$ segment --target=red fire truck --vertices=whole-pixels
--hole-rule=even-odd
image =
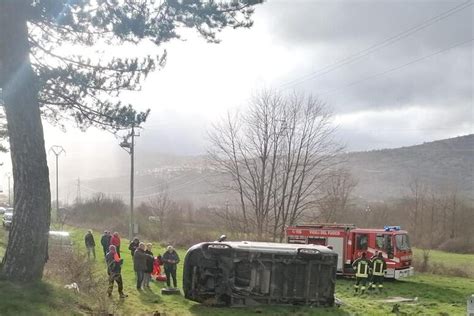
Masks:
[[[358,228],[354,225],[350,224],[307,224],[287,227],[286,231],[287,241],[289,243],[310,244],[323,245],[331,248],[338,253],[338,259],[337,270],[339,274],[348,275],[352,275],[355,273],[352,267],[352,263],[365,251],[369,259],[377,252],[382,252],[383,256],[386,260],[388,266],[384,277],[397,279],[413,275],[412,258],[412,253],[409,242],[409,237],[407,231],[401,230],[399,226],[387,226],[382,229],[376,229]]]

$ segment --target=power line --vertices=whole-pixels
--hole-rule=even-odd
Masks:
[[[458,5],[436,16],[422,22],[408,29],[381,41],[353,54],[339,60],[316,71],[301,77],[282,84],[280,88],[286,89],[296,85],[298,85],[308,80],[314,79],[336,70],[344,66],[352,63],[363,58],[380,49],[388,46],[410,35],[426,28],[460,11],[473,5],[473,1],[469,0]]]
[[[346,84],[339,88],[320,93],[319,95],[329,95],[342,89],[359,84],[365,81],[393,72],[408,66],[426,59],[439,54],[447,51],[453,48],[472,42],[474,38],[457,43],[441,50],[439,50],[433,53],[416,59],[401,65],[386,70],[382,72],[371,75],[359,80]]]

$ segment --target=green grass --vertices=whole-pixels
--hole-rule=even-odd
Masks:
[[[445,266],[449,268],[459,269],[467,272],[470,276],[470,277],[474,278],[474,254],[462,254],[452,253],[436,250],[430,250],[429,255],[430,255],[429,262],[431,264],[440,264]],[[423,251],[420,249],[414,248],[414,259],[420,262],[422,261]]]
[[[464,315],[466,311],[466,297],[474,293],[474,278],[460,278],[426,274],[420,274],[403,281],[397,281],[385,282],[385,291],[381,294],[372,293],[361,296],[354,296],[353,289],[353,279],[337,279],[336,296],[344,302],[344,306],[332,308],[317,308],[286,306],[266,306],[243,308],[216,308],[204,306],[187,300],[180,296],[163,296],[159,293],[164,283],[152,283],[152,292],[139,293],[135,288],[135,279],[133,268],[132,259],[128,251],[128,241],[123,239],[122,255],[124,259],[123,274],[125,292],[130,296],[124,300],[119,300],[116,288],[111,303],[111,311],[115,310],[115,315],[151,315],[155,310],[170,316],[176,315],[183,316],[252,315],[256,314],[267,315],[294,315],[298,316],[309,315],[385,315],[390,314],[394,304],[381,302],[385,298],[396,296],[409,298],[418,297],[417,303],[400,303],[400,311],[410,315]],[[62,285],[56,285],[46,282],[40,285],[31,287],[21,287],[0,281],[0,315],[54,315],[73,314],[82,312],[86,314],[86,310],[80,307],[86,300],[67,291],[62,289]],[[446,264],[462,265],[470,260],[472,255],[455,255],[436,251],[432,253],[432,260]],[[68,228],[71,232],[76,247],[84,250],[83,237],[85,230]],[[106,273],[101,247],[97,246],[97,260],[94,267],[100,272]],[[178,284],[181,284],[182,262],[178,267]],[[155,254],[163,253],[164,249],[157,245],[153,250]],[[182,261],[184,258],[185,250],[178,251]],[[95,237],[97,244],[100,239],[100,235],[96,232]],[[104,284],[104,292],[108,285]],[[419,251],[414,253],[419,256]],[[66,313],[66,307],[70,307]]]
[[[33,284],[19,285],[4,281],[0,281],[0,315],[79,315],[83,315],[84,311],[80,309],[79,297],[57,285],[48,282],[44,282]]]
[[[347,307],[342,308],[350,313],[358,314],[385,315],[390,313],[393,307],[394,303],[381,303],[379,299],[398,296],[408,298],[418,297],[417,304],[402,303],[399,310],[410,315],[416,314],[427,315],[440,315],[440,313],[447,313],[444,315],[463,315],[466,311],[466,300],[468,296],[474,293],[474,279],[450,277],[426,274],[419,274],[403,281],[397,281],[385,282],[385,292],[382,294],[371,294],[361,297],[352,295],[351,287],[352,283],[348,280],[338,280],[337,290],[337,294],[347,305]]]

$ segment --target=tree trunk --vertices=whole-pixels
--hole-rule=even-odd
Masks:
[[[45,150],[43,130],[37,98],[37,89],[35,77],[30,63],[29,56],[30,49],[28,40],[27,15],[29,1],[21,0],[1,0],[0,5],[0,87],[2,87],[8,126],[8,130],[14,181],[14,211],[13,223],[9,237],[9,241],[3,263],[3,272],[8,279],[15,281],[36,281],[42,278],[43,269],[48,257],[48,236],[50,221],[50,191],[48,169]]]

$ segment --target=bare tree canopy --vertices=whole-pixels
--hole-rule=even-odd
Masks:
[[[357,182],[348,170],[343,168],[337,168],[329,173],[327,180],[322,186],[320,192],[320,197],[317,203],[318,219],[327,223],[341,221],[347,209],[350,197],[353,190],[356,186]]]
[[[167,186],[164,185],[159,187],[158,192],[154,196],[149,199],[149,204],[151,211],[153,215],[158,221],[159,234],[163,237],[164,235],[164,228],[170,216],[172,216],[172,210],[175,205],[173,205],[174,203],[169,196],[168,190]]]
[[[271,91],[262,91],[253,98],[245,112],[234,114],[228,114],[226,118],[214,125],[209,134],[211,145],[209,154],[216,168],[230,177],[231,183],[227,188],[237,193],[243,221],[250,232],[255,232],[258,238],[263,238],[268,231],[273,238],[283,239],[285,225],[292,225],[306,211],[315,206],[315,193],[325,178],[329,170],[336,163],[335,156],[342,149],[334,140],[334,128],[331,121],[331,114],[326,105],[315,97],[296,94],[286,95]]]

